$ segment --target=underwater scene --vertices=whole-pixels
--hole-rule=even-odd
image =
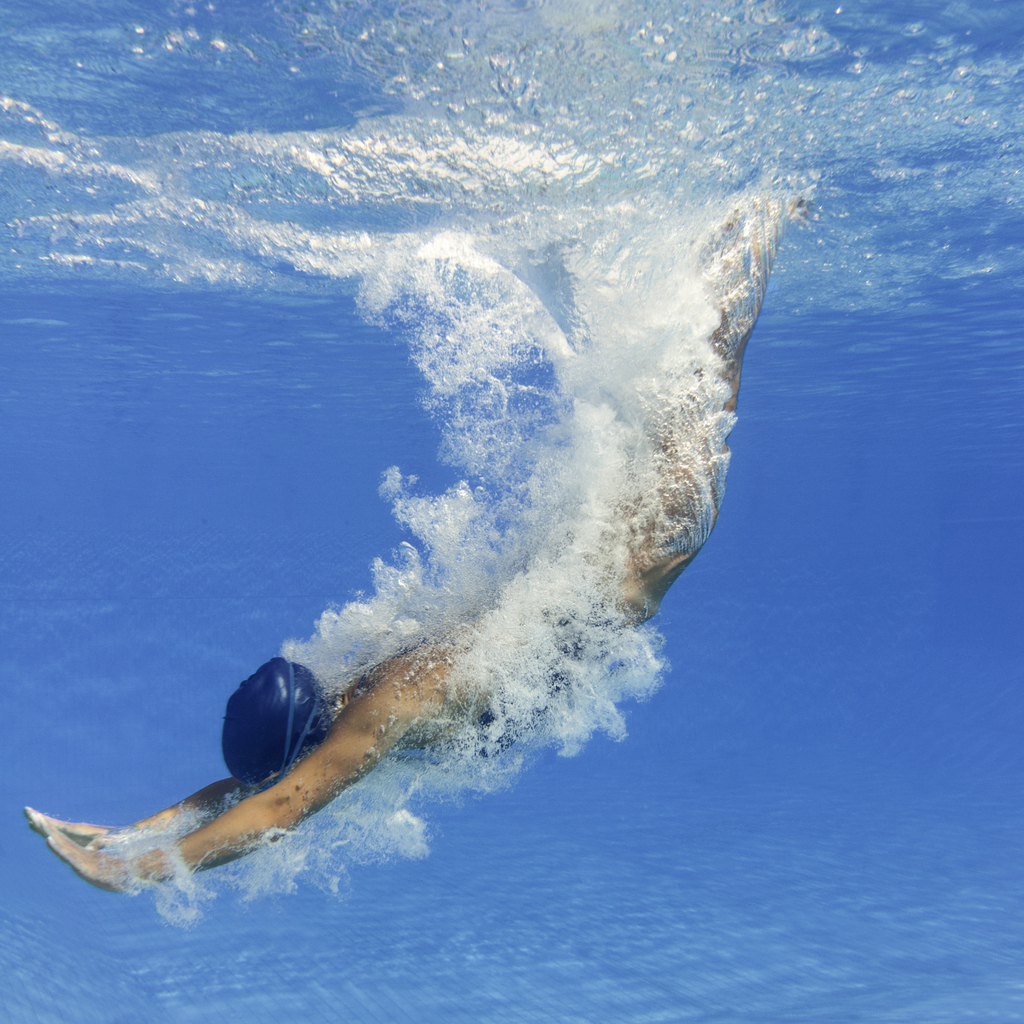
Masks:
[[[1024,1015],[1024,0],[810,2],[806,0],[476,0],[252,2],[0,0],[0,750],[0,1022],[73,1022],[723,1022],[1013,1022]]]

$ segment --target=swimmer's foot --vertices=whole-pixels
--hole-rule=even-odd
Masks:
[[[29,807],[24,807],[24,813],[31,829],[46,838],[58,833],[84,848],[98,846],[103,838],[113,831],[113,828],[85,823],[70,823],[46,815]]]
[[[779,242],[788,223],[806,221],[809,205],[800,197],[787,201],[754,195],[747,198],[731,212],[711,234],[700,254],[712,300],[719,309],[720,321],[710,338],[712,348],[722,361],[722,376],[731,385],[732,395],[724,408],[735,412],[743,355],[763,302]]]

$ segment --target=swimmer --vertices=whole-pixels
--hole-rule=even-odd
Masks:
[[[199,872],[233,861],[298,825],[334,800],[344,790],[371,771],[397,745],[420,748],[436,741],[443,719],[462,714],[483,721],[487,713],[486,697],[470,700],[451,683],[457,651],[446,643],[426,644],[374,667],[329,707],[321,701],[312,672],[300,665],[275,657],[244,682],[228,701],[222,747],[231,777],[214,783],[174,805],[123,829],[62,821],[26,807],[29,826],[45,838],[51,850],[91,885],[111,891],[133,891],[145,884],[169,881],[178,871]],[[618,592],[608,596],[616,603],[624,628],[653,617],[670,587],[696,556],[717,521],[729,449],[723,444],[717,449],[681,434],[693,423],[684,416],[666,416],[654,430],[652,442],[659,456],[661,486],[655,498],[629,513],[632,540],[626,565],[620,566]],[[731,413],[736,409],[743,353],[759,313],[783,223],[806,216],[805,203],[753,200],[734,212],[713,235],[704,254],[721,321],[708,338],[722,379],[720,412]],[[132,840],[171,829],[172,842],[141,851]],[[192,829],[179,835],[183,821]]]

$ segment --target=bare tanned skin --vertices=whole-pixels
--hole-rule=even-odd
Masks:
[[[343,790],[371,770],[383,755],[419,722],[428,718],[443,705],[451,662],[443,650],[432,649],[401,656],[378,667],[365,682],[362,691],[346,703],[322,744],[293,766],[279,782],[262,792],[255,792],[175,843],[180,863],[190,871],[205,870],[233,860],[251,851],[269,831],[293,829],[305,818],[327,805]],[[51,849],[85,880],[100,888],[121,892],[142,883],[165,881],[174,875],[175,864],[163,850],[153,850],[128,862],[117,854],[111,830],[87,824],[69,824],[25,808],[30,826],[45,836]],[[223,802],[224,798],[252,789],[232,778],[211,785],[181,803],[136,824],[136,828],[165,826],[182,811],[199,810]]]

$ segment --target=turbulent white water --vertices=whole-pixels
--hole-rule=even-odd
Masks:
[[[658,194],[686,207],[737,189],[815,190],[825,215],[812,248],[789,264],[798,286],[779,298],[787,307],[899,309],[922,299],[927,274],[959,281],[994,272],[1019,281],[1023,264],[1015,225],[1021,205],[1021,0],[949,5],[864,3],[807,10],[771,2],[644,4],[525,2],[481,5],[312,3],[297,9],[184,3],[126,14],[114,3],[80,8],[11,3],[0,52],[0,88],[6,97],[0,140],[0,219],[15,227],[16,242],[0,253],[0,270],[33,276],[72,265],[141,276],[286,285],[280,269],[302,254],[301,271],[321,271],[334,252],[302,253],[324,230],[402,231],[453,218],[528,216]],[[309,123],[353,130],[282,131]],[[306,227],[309,238],[283,229]]]
[[[332,688],[344,687],[374,663],[428,640],[455,643],[459,679],[489,696],[491,720],[452,722],[452,740],[422,756],[394,757],[301,831],[251,857],[233,876],[247,892],[287,886],[305,869],[335,888],[349,861],[425,850],[424,825],[405,807],[413,797],[504,785],[524,753],[551,742],[572,753],[596,730],[624,734],[617,702],[652,692],[662,663],[654,630],[624,628],[614,601],[634,533],[652,524],[657,545],[699,546],[727,465],[718,452],[731,426],[719,359],[709,342],[724,306],[750,304],[735,274],[756,275],[753,240],[773,235],[788,196],[814,196],[830,215],[804,237],[777,302],[789,310],[810,304],[891,309],[913,303],[920,275],[1021,274],[1019,239],[994,252],[942,226],[943,211],[974,202],[998,231],[1019,206],[1020,56],[993,45],[982,53],[948,13],[928,24],[890,25],[884,11],[801,15],[776,3],[646,3],[352,4],[339,1],[249,13],[181,5],[128,22],[98,6],[92,24],[39,26],[15,7],[0,108],[0,218],[7,225],[0,270],[8,279],[115,278],[148,287],[213,286],[263,290],[354,289],[363,315],[405,334],[444,432],[443,456],[466,480],[443,495],[422,495],[399,467],[387,470],[385,491],[413,540],[398,563],[377,562],[373,596],[323,615],[311,640],[284,646]],[[667,501],[666,438],[691,492]],[[991,41],[1001,25],[996,9],[972,22]],[[740,209],[738,236],[724,240],[720,226]],[[194,906],[202,892],[190,879],[182,907]],[[313,81],[319,90],[315,104],[299,88]],[[666,523],[665,504],[686,512]]]

